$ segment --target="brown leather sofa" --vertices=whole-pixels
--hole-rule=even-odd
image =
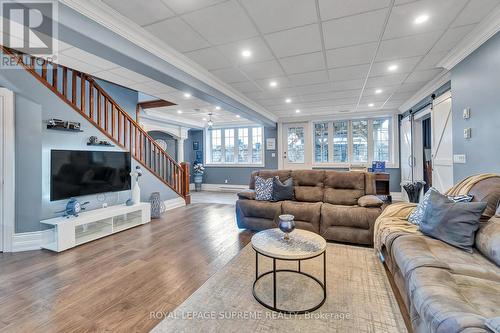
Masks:
[[[436,239],[420,234],[406,233],[396,230],[377,230],[378,234],[388,232],[382,247],[382,256],[398,292],[401,296],[414,332],[490,332],[485,325],[486,320],[500,316],[500,217],[494,217],[495,211],[500,195],[500,178],[492,178],[481,181],[472,188],[469,193],[475,196],[473,200],[487,202],[488,206],[483,215],[483,222],[476,235],[474,252],[470,254]],[[399,219],[401,223],[407,219]],[[496,214],[500,214],[500,208]]]
[[[373,241],[374,222],[382,211],[383,202],[374,196],[376,192],[374,174],[359,172],[345,172],[318,170],[263,170],[252,173],[248,190],[238,193],[239,199],[236,203],[236,214],[238,227],[257,231],[277,227],[279,214],[294,214],[297,228],[308,230],[322,235],[324,239],[351,243],[371,245]],[[255,176],[266,178],[278,176],[282,182],[292,176],[294,185],[295,200],[291,201],[272,202],[255,200]]]

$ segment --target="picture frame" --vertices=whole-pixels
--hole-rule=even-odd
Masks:
[[[194,151],[198,151],[199,149],[199,141],[193,141],[193,149]]]

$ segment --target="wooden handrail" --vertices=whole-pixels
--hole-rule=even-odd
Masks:
[[[85,118],[117,145],[131,152],[132,156],[144,167],[164,183],[184,198],[188,204],[190,200],[189,189],[189,164],[185,163],[181,164],[177,163],[126,111],[122,109],[116,101],[97,83],[95,79],[86,74],[70,68],[28,55],[0,45],[3,52],[12,57],[15,61],[71,107]],[[69,78],[71,78],[71,89],[67,89]],[[52,73],[50,79],[47,74],[50,68]],[[62,74],[62,81],[59,81],[59,74]],[[59,90],[59,82],[63,85]],[[105,107],[100,107],[102,102]],[[80,88],[79,94],[76,90]]]

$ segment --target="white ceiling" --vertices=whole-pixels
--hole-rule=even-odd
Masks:
[[[229,123],[242,124],[250,123],[249,121],[230,112],[223,110],[217,110],[215,106],[192,96],[188,97],[184,96],[185,92],[177,90],[169,86],[132,71],[80,49],[59,41],[59,46],[58,63],[67,67],[75,69],[102,79],[143,93],[150,96],[153,99],[159,98],[175,103],[176,105],[162,108],[150,109],[145,112],[150,115],[166,121],[175,119],[176,123],[183,123],[187,126],[204,127],[209,117],[209,113],[212,113],[212,118],[215,124],[225,124]]]
[[[343,111],[360,111],[396,109],[428,82],[442,73],[443,69],[435,67],[437,63],[484,18],[499,4],[500,0],[299,0],[126,0],[101,0],[166,43],[196,62],[228,84],[281,118],[293,116],[320,115]],[[423,13],[429,16],[428,21],[420,25],[414,23],[415,18]],[[245,49],[251,50],[253,56],[244,60],[240,53]],[[274,79],[279,86],[271,89],[268,83]],[[398,65],[397,71],[389,72],[388,66]],[[293,103],[285,104],[285,98],[291,98]],[[375,89],[382,89],[383,93],[375,94]],[[120,75],[109,71],[106,75]]]

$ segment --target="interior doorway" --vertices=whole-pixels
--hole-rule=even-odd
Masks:
[[[424,189],[425,193],[432,185],[432,134],[431,119],[430,115],[422,120],[422,129],[423,151],[423,174],[425,183]]]

